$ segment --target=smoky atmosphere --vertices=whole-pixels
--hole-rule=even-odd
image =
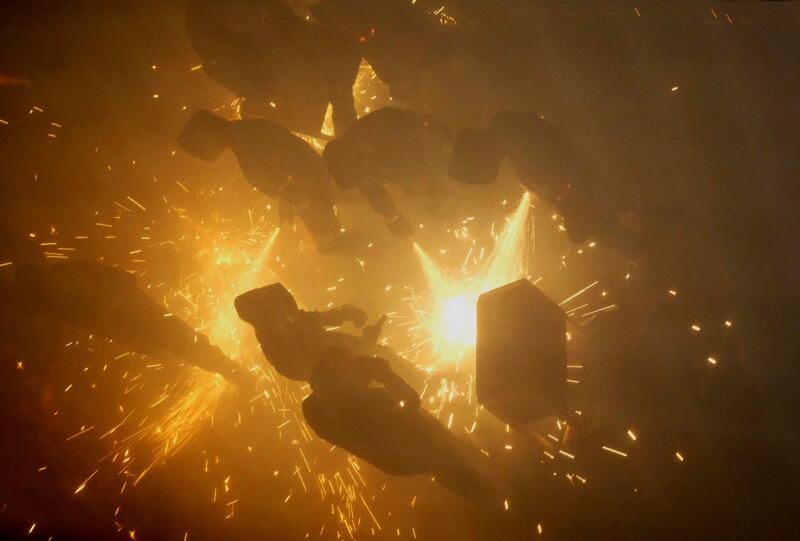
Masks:
[[[786,540],[799,537],[800,365],[800,1],[385,0],[6,0],[0,4],[0,538],[14,540],[392,540],[449,541]]]

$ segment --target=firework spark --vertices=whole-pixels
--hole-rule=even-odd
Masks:
[[[533,242],[532,224],[530,220],[531,197],[529,193],[525,193],[513,214],[508,217],[505,225],[495,237],[495,244],[487,258],[481,262],[477,270],[469,274],[463,268],[461,274],[453,275],[446,274],[419,245],[415,244],[414,248],[422,266],[429,292],[421,297],[412,297],[412,304],[416,319],[411,331],[415,336],[415,348],[428,347],[436,363],[457,364],[474,354],[477,331],[476,304],[480,294],[527,276],[527,257]]]
[[[219,375],[193,367],[187,370],[182,381],[176,387],[176,395],[172,397],[172,406],[155,425],[151,437],[159,450],[152,463],[170,458],[192,440],[199,433],[207,419],[211,418],[225,395],[233,390],[233,384]],[[214,272],[221,275],[214,282],[219,286],[214,288],[211,280],[204,280],[204,288],[213,287],[209,294],[214,299],[209,320],[205,330],[211,342],[218,346],[227,355],[243,364],[247,357],[240,338],[245,329],[235,310],[233,301],[236,296],[258,285],[264,265],[279,231],[275,229],[268,240],[249,264],[248,271],[241,273],[226,272],[222,269],[229,265],[220,265],[230,260],[223,254],[216,253]]]

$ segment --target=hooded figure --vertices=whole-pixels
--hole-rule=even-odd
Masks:
[[[370,326],[365,326],[367,315],[360,309],[347,305],[321,312],[301,310],[290,292],[280,282],[241,294],[234,301],[237,312],[241,319],[253,326],[264,355],[280,374],[290,379],[309,382],[314,368],[328,350],[335,348],[358,355],[372,356],[377,355],[390,359],[394,367],[420,386],[424,380],[424,373],[411,363],[398,355],[388,347],[377,343],[385,317]],[[327,329],[341,325],[349,321],[362,330],[362,336]]]
[[[334,185],[321,158],[314,149],[303,140],[278,124],[262,119],[226,120],[207,111],[199,111],[193,114],[178,137],[178,143],[188,153],[202,160],[215,161],[228,147],[232,150],[247,181],[265,195],[279,199],[282,214],[289,222],[295,214],[301,219],[321,253],[340,253],[363,255],[371,253],[369,239],[355,232],[343,231],[334,211]]]
[[[505,111],[496,115],[490,127],[478,130],[470,129],[462,131],[456,138],[450,165],[450,176],[459,182],[477,185],[489,184],[496,180],[502,159],[508,158],[515,170],[517,178],[528,190],[535,193],[555,208],[563,217],[570,240],[579,243],[594,237],[612,247],[633,251],[638,247],[633,234],[620,220],[625,215],[615,208],[612,198],[607,196],[608,188],[603,173],[590,155],[571,138],[538,115],[527,112]]]
[[[397,235],[403,238],[413,235],[410,224],[400,212],[385,185],[390,184],[398,186],[408,195],[425,200],[425,207],[433,214],[439,213],[444,206],[445,193],[442,181],[447,178],[447,167],[452,138],[449,132],[431,118],[408,110],[386,107],[363,116],[341,136],[328,143],[323,154],[323,159],[337,186],[343,190],[356,188],[364,194],[375,211],[384,218],[389,228]]]

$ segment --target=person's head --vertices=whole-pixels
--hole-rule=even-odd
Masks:
[[[229,145],[228,132],[228,121],[207,111],[197,111],[191,117],[177,138],[177,142],[183,150],[197,158],[207,161],[215,161]]]
[[[332,140],[326,144],[322,157],[326,167],[340,190],[348,190],[360,183],[365,171],[365,161],[371,149],[354,144],[354,140],[346,138]]]
[[[449,176],[459,182],[467,184],[480,185],[490,184],[496,179],[503,156],[494,133],[490,130],[483,130],[465,129],[457,135],[454,143],[449,170]]]
[[[299,309],[293,296],[280,282],[271,285],[249,291],[236,297],[234,301],[234,306],[240,318],[244,321],[256,327],[272,325],[289,320],[295,320],[299,314]]]

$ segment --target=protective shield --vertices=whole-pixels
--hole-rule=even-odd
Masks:
[[[476,388],[478,401],[499,418],[518,429],[522,429],[530,423],[551,415],[564,415],[566,408],[566,314],[526,278],[485,293],[479,297],[477,305],[477,341],[476,356],[477,384]]]

